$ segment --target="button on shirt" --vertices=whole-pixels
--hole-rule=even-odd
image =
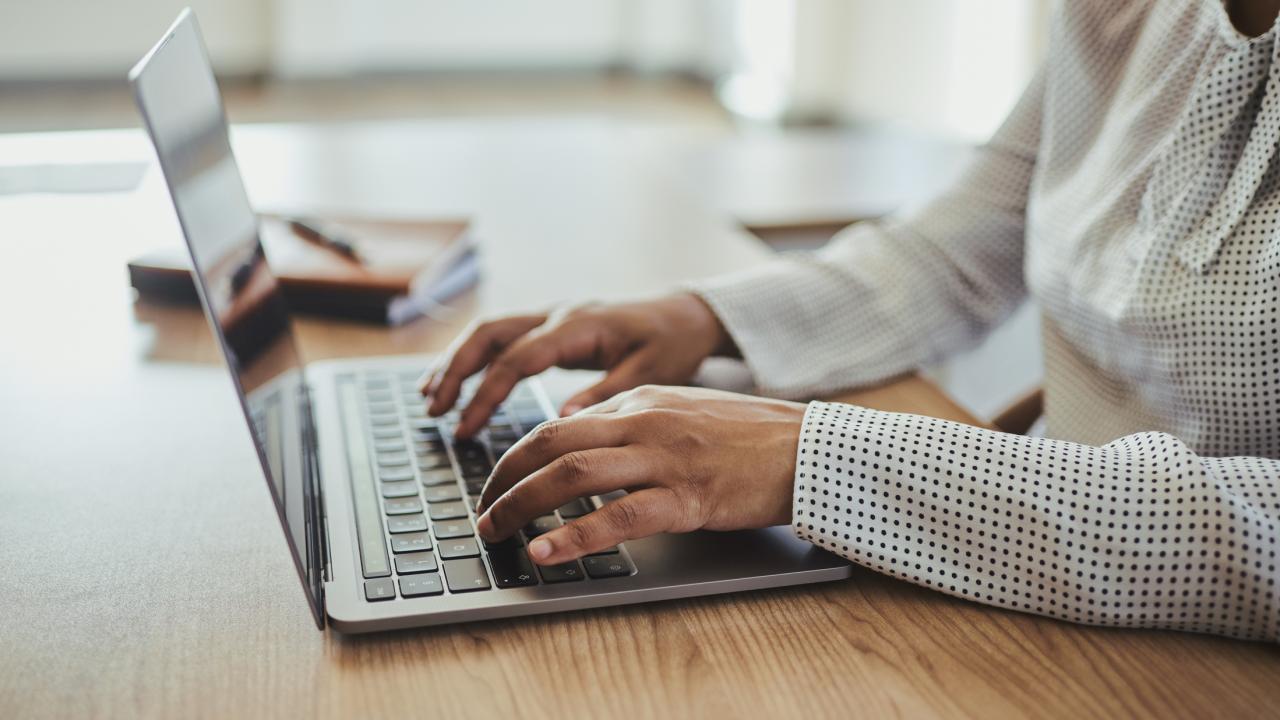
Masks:
[[[1087,1],[1066,2],[1053,21],[1049,57],[1013,112],[950,190],[911,215],[850,227],[818,253],[781,257],[754,270],[706,281],[695,288],[724,322],[763,391],[783,397],[810,397],[892,377],[971,346],[1030,294],[1043,312],[1046,438],[1021,437],[940,420],[831,403],[811,402],[803,424],[794,489],[794,526],[798,535],[871,568],[975,601],[1091,624],[1178,629],[1280,641],[1280,120],[1280,61],[1275,29],[1253,39],[1238,34],[1219,0]]]

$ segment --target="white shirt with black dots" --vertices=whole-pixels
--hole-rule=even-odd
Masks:
[[[794,528],[800,536],[876,570],[979,602],[1091,624],[1187,630],[1280,641],[1280,161],[1280,47],[1275,29],[1252,40],[1237,34],[1218,0],[1076,1],[1055,15],[1048,59],[1011,115],[950,190],[908,216],[850,227],[817,253],[785,256],[752,271],[708,280],[695,288],[722,319],[764,392],[782,397],[810,397],[889,378],[970,346],[1031,294],[1043,312],[1047,439],[1010,435],[950,422],[829,403],[812,402],[803,421],[794,491]]]

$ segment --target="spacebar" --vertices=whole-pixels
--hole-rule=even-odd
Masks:
[[[345,438],[360,557],[364,578],[386,577],[390,575],[390,566],[382,523],[378,495],[374,477],[370,468],[368,447],[359,409],[359,400],[354,383],[351,379],[341,379],[339,383],[340,408]]]

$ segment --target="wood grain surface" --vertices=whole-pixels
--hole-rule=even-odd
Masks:
[[[176,238],[159,190],[150,184],[132,195],[0,198],[0,231],[8,254],[0,266],[0,634],[0,718],[87,717],[975,717],[1280,717],[1280,651],[1275,646],[1179,633],[1091,628],[980,606],[859,569],[851,580],[809,587],[352,637],[315,630],[297,583],[231,388],[201,316],[195,309],[135,303],[126,285],[125,258]],[[420,204],[441,214],[468,209],[484,232],[486,283],[448,319],[392,329],[306,319],[298,330],[309,358],[427,351],[443,347],[476,312],[622,292],[659,291],[689,276],[757,261],[765,252],[688,199],[671,199],[643,163],[602,161],[609,151],[576,131],[574,143],[536,124],[478,130],[469,148],[483,147],[500,166],[511,148],[538,146],[558,159],[538,166],[553,176],[531,189],[524,166],[455,187],[458,170],[447,151],[430,172],[400,164],[400,155],[453,146],[467,135],[453,126],[336,131],[322,143],[341,159],[368,158],[344,179],[316,164],[313,129],[266,128],[238,138],[256,200],[297,206],[376,184],[395,197],[365,204],[389,212]],[[908,378],[843,399],[883,408],[975,421],[922,378]],[[626,228],[602,238],[607,219],[592,212],[570,218],[538,208],[576,187]],[[315,169],[307,182],[293,183],[299,167]]]

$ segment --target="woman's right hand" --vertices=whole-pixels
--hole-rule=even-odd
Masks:
[[[567,400],[561,411],[565,416],[642,384],[683,384],[691,379],[704,359],[714,354],[737,354],[732,342],[713,311],[696,295],[684,293],[644,302],[584,305],[546,314],[508,316],[471,325],[446,352],[438,365],[421,379],[420,389],[430,400],[428,411],[434,417],[448,412],[457,403],[463,381],[484,369],[487,374],[462,414],[455,434],[467,438],[483,428],[491,415],[519,381],[554,366],[607,370],[604,379]]]

